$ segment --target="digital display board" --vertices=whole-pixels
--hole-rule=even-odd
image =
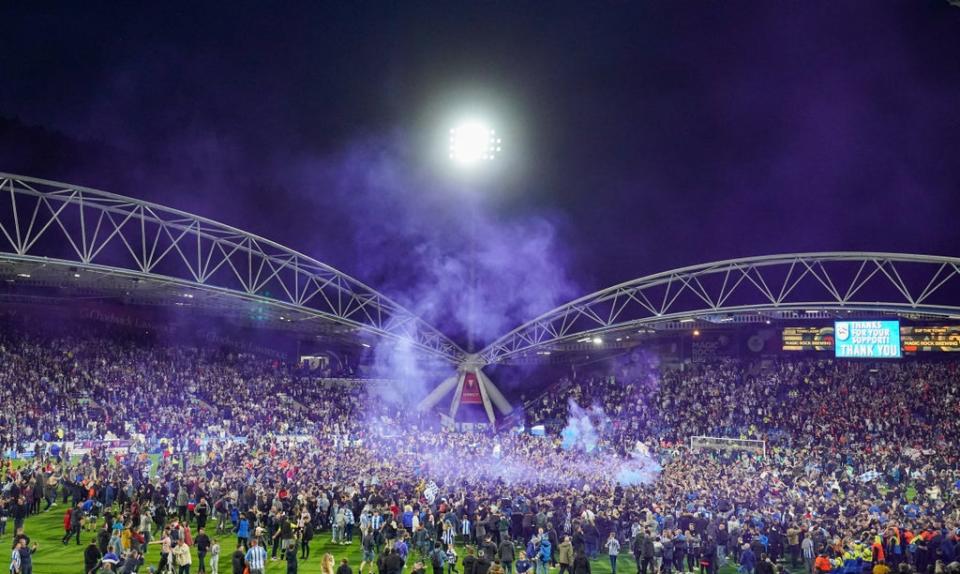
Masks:
[[[960,352],[960,326],[933,325],[925,326],[901,326],[901,341],[904,352]]]
[[[960,352],[960,325],[930,325],[908,326],[900,325],[900,340],[902,353]],[[782,328],[782,351],[814,351],[829,352],[834,351],[834,326],[790,326]]]
[[[839,358],[901,358],[900,326],[899,321],[837,321],[834,326],[835,356]]]
[[[801,327],[784,327],[782,333],[782,351],[828,351],[833,350],[834,344],[833,336],[834,330],[833,326],[825,327]]]

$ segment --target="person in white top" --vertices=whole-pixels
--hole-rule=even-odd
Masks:
[[[210,574],[218,574],[218,568],[221,549],[218,539],[214,539],[210,549]]]
[[[172,552],[175,560],[174,561],[178,568],[178,574],[190,574],[190,567],[192,564],[192,557],[190,552],[190,548],[183,539],[180,539],[177,545]]]
[[[614,531],[611,531],[605,544],[606,548],[607,548],[612,574],[617,574],[617,559],[621,549],[620,541],[616,537]]]

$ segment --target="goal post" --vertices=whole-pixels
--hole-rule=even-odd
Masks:
[[[736,451],[749,452],[766,456],[766,441],[750,439],[740,439],[720,437],[702,436],[690,436],[690,446],[691,450],[702,449],[728,451]]]

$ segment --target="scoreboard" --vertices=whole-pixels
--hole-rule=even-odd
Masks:
[[[835,342],[835,326],[846,323],[849,335],[850,325],[857,324],[877,325],[884,323],[892,325],[898,321],[839,321],[833,325],[811,326],[788,326],[782,328],[782,351],[806,351],[833,352],[836,357],[851,357],[882,358],[889,355],[840,355],[841,352],[851,352],[851,350],[838,351]],[[899,326],[899,342],[901,353],[960,352],[960,325],[934,325]],[[888,345],[895,345],[896,329],[890,333]],[[892,349],[884,349],[889,353]],[[891,358],[898,356],[893,354]]]
[[[830,327],[784,327],[782,334],[782,350],[787,351],[828,351],[833,349],[834,343],[834,330],[831,325]]]
[[[901,358],[900,321],[836,321],[834,326],[835,356],[839,358]]]
[[[905,352],[929,351],[952,352],[960,352],[960,326],[936,325],[928,325],[924,326],[901,326],[901,343]]]

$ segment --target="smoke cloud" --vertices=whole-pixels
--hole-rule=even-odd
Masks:
[[[661,470],[660,464],[651,456],[647,447],[641,443],[637,443],[631,451],[623,456],[604,450],[601,444],[603,436],[612,422],[599,405],[593,405],[588,410],[580,406],[572,398],[568,402],[569,413],[567,423],[561,434],[562,440],[561,446],[566,451],[584,453],[574,459],[574,465],[583,468],[582,473],[597,472],[596,476],[613,475],[617,483],[626,486],[649,484],[655,481]]]
[[[351,273],[399,302],[468,350],[477,350],[506,331],[574,297],[579,291],[567,270],[568,258],[561,240],[563,220],[550,212],[514,210],[504,201],[478,187],[468,189],[429,170],[409,154],[409,139],[401,133],[355,141],[346,151],[328,158],[301,158],[293,172],[291,185],[302,192],[299,201],[306,209],[325,215],[335,210],[342,218],[339,227],[348,237],[351,258],[347,266]],[[436,369],[422,365],[422,352],[410,345],[383,342],[370,351],[376,370],[382,373],[405,373],[412,386],[406,392],[422,395],[435,385]],[[323,253],[323,230],[312,235],[319,246],[306,248],[309,253]]]
[[[562,441],[562,449],[567,450],[580,450],[584,452],[591,453],[597,448],[603,428],[611,422],[600,406],[595,405],[588,409],[581,408],[572,397],[568,402],[569,413],[567,425],[561,433]]]
[[[355,259],[349,263],[353,274],[377,287],[447,333],[464,342],[471,323],[477,346],[502,334],[505,330],[550,309],[579,292],[567,272],[568,259],[560,240],[561,218],[547,211],[525,212],[512,211],[493,194],[485,195],[482,188],[468,189],[423,167],[421,162],[410,156],[408,139],[403,133],[356,142],[341,154],[319,163],[310,159],[301,162],[299,187],[313,198],[322,193],[330,194],[321,209],[334,203],[347,220]],[[475,311],[471,322],[470,311],[471,292]]]

